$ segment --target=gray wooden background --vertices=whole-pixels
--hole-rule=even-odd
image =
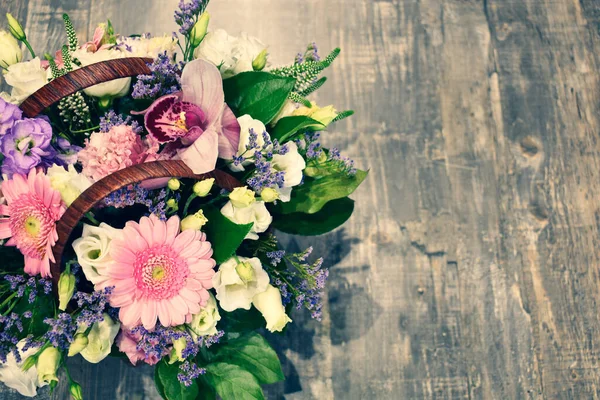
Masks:
[[[362,167],[372,169],[369,179],[355,195],[357,211],[346,227],[319,239],[285,239],[291,249],[314,243],[332,268],[323,324],[311,322],[303,312],[292,315],[295,323],[285,336],[271,338],[283,359],[288,382],[267,388],[269,399],[599,399],[600,320],[598,315],[600,250],[600,109],[600,3],[596,0],[212,0],[212,27],[222,27],[237,35],[241,28],[267,41],[276,63],[288,62],[306,43],[315,40],[324,52],[341,45],[343,53],[330,72],[327,88],[318,94],[318,102],[357,110],[356,117],[335,127],[326,137],[327,144],[337,144]],[[56,49],[65,41],[60,14],[69,13],[82,39],[91,34],[96,24],[109,17],[120,33],[171,32],[176,29],[171,16],[178,0],[1,0],[0,12],[10,11],[23,22],[37,51]],[[134,368],[114,360],[92,367],[75,358],[71,363],[75,376],[84,384],[86,399],[157,399],[149,368]],[[67,398],[62,386],[54,398]],[[0,398],[17,398],[3,390]]]

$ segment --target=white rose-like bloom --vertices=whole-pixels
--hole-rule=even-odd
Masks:
[[[0,363],[0,381],[10,388],[14,389],[24,396],[33,397],[37,395],[37,388],[47,385],[43,381],[40,385],[38,382],[38,376],[36,366],[32,366],[29,370],[23,371],[21,367],[27,358],[35,354],[38,350],[38,348],[33,347],[24,352],[21,351],[27,340],[23,339],[17,345],[21,358],[21,362],[18,364],[12,352],[8,354],[6,363]]]
[[[234,223],[239,224],[246,224],[253,223],[253,228],[244,239],[257,240],[259,238],[258,233],[263,233],[268,229],[273,220],[266,207],[264,201],[257,201],[247,207],[241,208],[236,208],[230,201],[225,204],[221,210],[221,213]]]
[[[73,165],[69,165],[67,170],[63,167],[56,165],[54,165],[48,169],[47,176],[49,177],[52,188],[60,192],[61,197],[67,206],[71,205],[72,202],[75,201],[80,194],[92,185],[92,182],[84,175],[77,172]]]
[[[269,283],[269,277],[267,273],[263,268],[259,258],[254,258],[234,257],[221,264],[217,273],[212,278],[213,286],[217,292],[217,298],[221,307],[224,310],[230,312],[240,308],[248,310],[250,309],[254,296],[265,291],[268,287]]]
[[[209,292],[209,298],[206,305],[201,309],[200,313],[193,315],[191,323],[189,325],[195,340],[200,336],[213,335],[217,334],[217,322],[221,320],[221,317],[218,310],[217,303],[213,295]]]
[[[236,61],[234,57],[233,51],[237,41],[235,37],[230,36],[224,29],[218,29],[217,30],[209,32],[202,41],[199,47],[195,50],[194,55],[195,58],[201,58],[209,61],[219,68],[224,78],[233,76],[233,70],[236,65]]]
[[[91,363],[98,363],[108,356],[116,336],[118,334],[120,327],[120,323],[113,321],[109,314],[103,313],[104,319],[100,322],[94,323],[88,335],[88,344],[80,353],[85,360]]]
[[[243,115],[237,119],[240,126],[240,133],[238,149],[236,156],[241,156],[242,154],[247,158],[254,156],[254,150],[247,150],[246,146],[250,143],[250,129],[257,135],[256,143],[259,150],[263,147],[265,143],[263,133],[266,132],[266,126],[259,120],[254,119],[249,115]],[[229,164],[229,168],[233,171],[236,172],[245,171],[244,167],[253,163],[251,160],[246,160],[240,165]]]
[[[4,92],[0,92],[0,98],[5,101],[12,104],[18,105],[21,103],[17,100],[19,99],[14,98],[10,93],[6,92],[2,91]]]
[[[259,54],[267,48],[267,46],[257,38],[248,35],[247,33],[243,32],[240,38],[237,39],[233,49],[233,56],[236,62],[235,66],[233,70],[234,75],[244,72],[253,71],[253,61]]]
[[[285,144],[288,146],[288,152],[282,156],[277,154],[273,156],[272,165],[275,170],[284,172],[284,188],[275,188],[279,192],[280,200],[283,202],[290,202],[292,187],[299,185],[302,181],[303,175],[302,171],[306,168],[306,163],[303,157],[299,154],[297,146],[295,142],[289,142]]]
[[[267,323],[266,328],[271,332],[281,332],[287,323],[292,321],[285,312],[285,308],[283,305],[280,290],[271,285],[270,284],[266,291],[258,294],[253,298],[253,305],[261,312]]]
[[[15,102],[20,103],[47,83],[51,75],[50,69],[47,71],[42,68],[40,59],[37,57],[29,61],[17,63],[12,65],[5,71],[4,76],[6,82],[12,87],[11,96]]]
[[[119,49],[128,57],[144,57],[157,58],[159,54],[163,54],[166,50],[168,58],[171,58],[175,52],[177,47],[177,42],[172,35],[167,35],[151,37],[144,35],[140,37],[121,37],[118,41]]]
[[[106,278],[105,270],[113,261],[110,252],[110,245],[112,240],[122,235],[122,231],[112,227],[105,223],[101,223],[99,227],[84,224],[82,237],[77,239],[73,243],[73,247],[76,254],[78,262],[81,266],[86,278],[95,285],[103,282]]]
[[[9,33],[5,31],[0,31],[0,67],[5,68],[9,66],[17,63],[21,61],[22,57],[22,52],[20,48],[19,42]]]
[[[84,91],[88,96],[106,99],[123,97],[128,93],[131,82],[131,78],[122,78],[95,85],[84,89]],[[79,49],[73,52],[72,56],[80,61],[83,67],[100,62],[125,57],[125,53],[114,49],[102,49],[95,52],[89,52],[85,49]]]

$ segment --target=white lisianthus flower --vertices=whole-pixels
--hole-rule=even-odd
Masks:
[[[94,323],[88,335],[88,344],[80,353],[85,360],[91,363],[98,363],[108,356],[111,350],[114,340],[120,329],[120,323],[113,321],[111,317],[106,313],[103,314],[104,319],[102,321]]]
[[[95,97],[102,99],[109,99],[123,97],[128,93],[131,82],[131,78],[122,78],[95,85],[84,89],[84,91],[88,96]],[[80,61],[82,66],[86,66],[100,62],[125,57],[125,53],[114,49],[101,49],[95,52],[89,52],[85,49],[79,49],[73,52],[72,56]]]
[[[253,71],[253,62],[263,51],[267,49],[267,46],[257,38],[248,35],[247,33],[243,32],[239,38],[238,37],[233,49],[233,55],[236,62],[235,66],[233,69],[233,74],[236,75],[243,72]]]
[[[280,111],[271,122],[270,124],[271,126],[275,126],[282,118],[293,116],[293,114],[299,107],[298,103],[293,102],[293,101],[288,99],[284,104],[284,105]]]
[[[306,116],[311,118],[316,121],[320,122],[322,124],[326,127],[338,116],[337,110],[331,105],[324,107],[319,107],[315,102],[311,102],[312,107],[310,108],[303,106],[295,110],[292,114],[294,116]],[[318,125],[313,128],[321,130],[325,128]]]
[[[177,42],[172,35],[167,35],[151,37],[147,35],[143,35],[139,37],[121,37],[118,41],[118,46],[127,57],[147,57],[155,59],[160,54],[167,52],[167,56],[171,58],[175,52],[177,47]]]
[[[213,335],[217,334],[217,322],[221,320],[221,317],[218,310],[217,303],[213,295],[209,291],[209,298],[206,305],[201,310],[198,314],[193,315],[191,323],[188,325],[195,340],[200,336]]]
[[[267,290],[269,283],[269,277],[258,258],[234,257],[221,264],[217,273],[212,278],[213,286],[217,292],[216,298],[219,300],[219,304],[223,310],[230,312],[240,308],[249,310],[251,306],[253,298],[258,294]]]
[[[63,167],[56,165],[54,165],[48,169],[47,176],[49,177],[52,188],[60,192],[61,197],[67,206],[71,205],[72,202],[75,201],[80,194],[92,185],[92,182],[84,175],[77,172],[73,165],[69,165],[67,170]]]
[[[267,323],[266,328],[271,332],[280,332],[287,324],[292,321],[285,312],[285,307],[283,306],[281,294],[279,290],[270,284],[265,292],[257,294],[253,299],[253,305],[261,312]]]
[[[240,125],[240,133],[238,149],[236,156],[238,157],[244,155],[245,158],[251,158],[254,154],[255,150],[247,150],[247,146],[250,145],[251,130],[256,136],[256,142],[253,148],[259,150],[264,146],[265,142],[263,133],[266,132],[266,126],[259,120],[254,119],[249,115],[244,115],[238,118],[238,122]],[[229,168],[235,172],[245,171],[244,167],[253,163],[253,160],[246,160],[240,165],[235,165],[232,163],[229,164]]]
[[[26,359],[36,353],[39,349],[34,347],[30,348],[26,352],[21,351],[27,341],[23,338],[17,345],[22,360],[18,364],[12,352],[7,355],[6,363],[0,363],[0,381],[10,388],[14,389],[24,396],[33,397],[37,395],[37,388],[46,385],[45,381],[38,385],[38,373],[35,365],[26,371],[23,371],[21,368]]]
[[[237,64],[233,54],[233,50],[236,43],[236,38],[231,36],[223,29],[219,29],[210,32],[205,36],[199,47],[195,50],[194,55],[195,58],[201,58],[209,61],[219,68],[224,78],[233,76],[233,70]]]
[[[302,171],[306,168],[306,163],[303,157],[299,154],[297,145],[294,141],[286,143],[288,150],[287,154],[281,155],[277,154],[273,156],[272,165],[275,170],[284,172],[284,184],[283,188],[276,188],[279,194],[279,197],[282,202],[289,202],[291,198],[291,192],[293,187],[299,185],[302,181],[303,175]]]
[[[4,92],[0,92],[0,98],[8,103],[19,105],[20,103],[17,98],[13,97],[10,93],[6,92],[2,91]]]
[[[6,68],[21,61],[22,57],[22,52],[20,48],[19,42],[9,33],[5,31],[0,31],[0,68]]]
[[[103,282],[106,278],[106,269],[112,264],[113,260],[110,254],[110,245],[112,240],[122,235],[122,231],[112,227],[105,223],[101,223],[99,227],[84,224],[82,237],[73,241],[73,247],[76,254],[78,262],[81,266],[86,278],[95,285]]]
[[[21,103],[28,97],[46,84],[49,80],[51,76],[50,70],[47,71],[42,68],[40,59],[37,57],[32,60],[26,62],[22,62],[11,65],[4,74],[5,81],[12,87],[11,96],[17,103]]]
[[[272,222],[273,220],[266,207],[264,201],[257,201],[247,207],[239,208],[234,206],[231,201],[230,201],[225,204],[221,210],[221,213],[234,223],[239,224],[246,224],[253,223],[253,228],[248,234],[245,239],[256,240],[259,238],[258,233],[262,233],[266,231]]]

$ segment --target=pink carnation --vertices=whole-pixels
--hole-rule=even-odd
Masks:
[[[197,314],[206,303],[209,297],[208,289],[212,288],[212,278],[214,274],[215,261],[211,258],[212,254],[211,244],[206,241],[206,235],[196,230],[187,230],[180,233],[180,218],[175,216],[166,221],[161,221],[154,215],[140,219],[139,223],[131,221],[126,224],[121,238],[114,239],[111,243],[111,255],[114,261],[106,270],[107,280],[102,283],[101,288],[115,286],[110,299],[111,306],[120,308],[119,317],[124,327],[131,328],[141,325],[148,330],[154,330],[158,320],[165,327],[181,325],[192,320],[192,315]]]
[[[156,364],[160,359],[155,355],[147,356],[143,350],[138,349],[137,345],[141,337],[140,333],[133,333],[129,330],[123,329],[120,333],[116,340],[116,344],[121,352],[125,353],[128,358],[133,365],[136,365],[138,361],[143,361],[150,365]]]
[[[50,261],[55,261],[51,250],[58,238],[56,223],[65,211],[59,192],[52,189],[49,178],[42,173],[32,169],[27,177],[16,173],[11,180],[4,181],[2,185],[2,192],[7,203],[0,206],[0,239],[12,238],[5,245],[16,246],[25,257],[25,272],[31,275],[41,274],[44,278],[51,276],[50,267]]]
[[[90,138],[86,140],[85,148],[78,153],[78,158],[83,167],[83,173],[90,178],[97,181],[117,171],[127,167],[149,161],[154,158],[158,150],[158,143],[154,140],[150,138],[144,140],[128,125],[113,126],[108,132],[95,132],[91,134]]]

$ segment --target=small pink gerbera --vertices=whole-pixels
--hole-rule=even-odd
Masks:
[[[51,250],[58,238],[56,223],[65,211],[59,192],[52,189],[49,178],[33,169],[27,177],[16,174],[13,178],[2,183],[2,192],[7,203],[6,205],[0,205],[0,239],[12,238],[5,245],[16,246],[24,256],[25,260],[24,271],[31,275],[40,274],[44,277],[51,277],[50,261],[55,261]]]
[[[180,325],[191,319],[191,315],[199,313],[209,297],[208,289],[212,288],[212,277],[214,273],[215,261],[211,258],[212,254],[211,244],[206,241],[206,235],[196,230],[186,230],[180,234],[180,219],[175,216],[166,221],[161,221],[154,215],[140,219],[139,224],[131,221],[126,224],[122,237],[111,242],[111,255],[114,261],[107,270],[108,279],[102,284],[103,287],[114,286],[114,290],[110,300],[112,306],[121,308],[119,316],[124,326],[130,328],[143,324],[144,328],[152,330],[156,325],[158,319],[164,327]]]

